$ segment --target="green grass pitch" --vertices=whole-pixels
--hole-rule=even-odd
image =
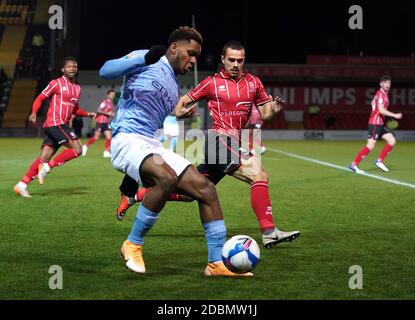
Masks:
[[[119,200],[118,186],[123,176],[112,168],[109,159],[102,159],[103,139],[90,148],[88,155],[53,170],[42,187],[34,180],[29,189],[33,199],[18,198],[11,190],[39,154],[41,139],[11,139],[1,138],[0,143],[0,299],[204,299],[253,299],[266,300],[289,299],[415,299],[415,189],[409,188],[296,159],[269,151],[261,160],[270,176],[270,190],[276,222],[282,230],[299,230],[303,233],[298,240],[268,249],[261,247],[261,262],[254,271],[255,277],[242,279],[207,278],[202,275],[206,262],[206,246],[196,203],[169,203],[162,213],[159,221],[147,237],[144,252],[147,271],[146,276],[137,276],[126,269],[119,255],[119,249],[129,232],[138,207],[131,208],[124,222],[117,222],[114,213]],[[251,235],[260,243],[260,233],[249,201],[249,186],[228,176],[217,187],[228,230],[228,237],[239,234]],[[266,141],[266,146],[346,167],[365,142],[308,142]],[[381,150],[382,141],[360,167],[370,173],[415,185],[415,142],[400,142],[386,161],[392,172],[386,174],[377,170],[372,163]],[[363,289],[350,290],[349,285],[349,268],[354,265],[362,266],[363,273]],[[63,290],[51,290],[48,285],[51,275],[48,271],[53,264],[63,268]]]

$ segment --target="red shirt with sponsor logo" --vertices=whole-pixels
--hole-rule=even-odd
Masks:
[[[207,100],[209,110],[213,120],[213,129],[221,133],[226,133],[230,134],[234,133],[239,135],[241,129],[245,128],[251,114],[254,105],[261,105],[270,101],[269,97],[266,92],[259,78],[248,73],[243,73],[239,79],[232,79],[223,69],[220,73],[207,77],[194,89],[187,95],[194,101],[198,101],[203,99]]]
[[[114,108],[114,106],[111,100],[107,98],[99,105],[98,111],[109,113],[113,112]],[[109,122],[109,116],[103,115],[98,115],[95,122],[103,124],[108,124]]]
[[[86,111],[80,109],[78,101],[81,93],[80,85],[73,83],[64,76],[61,77],[51,81],[41,94],[48,98],[51,98],[46,120],[44,124],[44,128],[65,124],[69,124],[72,116],[74,114],[81,116],[86,116]]]
[[[386,110],[389,106],[389,99],[387,94],[383,89],[379,89],[376,93],[374,98],[371,103],[372,107],[372,112],[369,119],[369,124],[372,125],[384,125],[384,119],[382,115],[379,111],[379,104],[382,104]]]

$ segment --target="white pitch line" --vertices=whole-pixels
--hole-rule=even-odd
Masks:
[[[310,162],[329,167],[340,170],[347,171],[351,173],[352,173],[350,169],[348,168],[322,161],[306,157],[291,153],[276,149],[266,148],[269,150],[276,153],[284,155],[301,160]],[[372,174],[366,173],[362,173],[361,176],[366,176],[375,179],[390,183],[415,189],[415,185],[397,180],[390,179],[380,176]]]

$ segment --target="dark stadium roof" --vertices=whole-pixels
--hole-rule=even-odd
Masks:
[[[304,63],[307,54],[345,54],[358,55],[361,51],[365,55],[410,55],[415,49],[412,25],[415,18],[415,1],[392,1],[388,2],[366,1],[265,1],[261,0],[219,1],[142,1],[128,0],[106,1],[92,1],[88,0],[81,3],[81,62],[84,69],[97,69],[101,62],[96,56],[118,57],[131,50],[144,48],[156,43],[165,43],[170,32],[179,25],[191,25],[191,15],[196,15],[196,26],[205,38],[205,43],[200,61],[202,66],[206,64],[209,57],[216,61],[219,56],[222,45],[229,40],[238,40],[246,44],[248,51],[248,62],[265,63]],[[363,9],[363,30],[351,30],[347,25],[351,16],[348,12],[350,6],[355,4],[361,5]]]

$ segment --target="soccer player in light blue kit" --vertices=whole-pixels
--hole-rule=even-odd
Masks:
[[[203,272],[207,276],[239,276],[226,269],[221,258],[221,251],[226,238],[226,228],[214,185],[196,170],[189,161],[162,146],[161,142],[155,138],[156,131],[161,128],[166,117],[173,112],[179,100],[179,88],[175,74],[184,74],[192,69],[201,51],[202,37],[194,28],[182,27],[175,30],[169,38],[167,52],[161,59],[153,64],[148,63],[149,50],[137,50],[122,58],[107,61],[100,71],[100,75],[108,80],[123,76],[123,85],[116,115],[112,123],[113,135],[111,146],[113,167],[122,173],[127,174],[141,184],[151,188],[139,209],[129,237],[122,245],[121,252],[127,266],[131,271],[141,274],[145,274],[145,266],[142,254],[145,236],[156,222],[171,193],[176,192],[189,196],[198,201],[200,214],[207,242],[208,252],[208,264]],[[183,116],[192,116],[196,109],[196,105],[184,111]]]

